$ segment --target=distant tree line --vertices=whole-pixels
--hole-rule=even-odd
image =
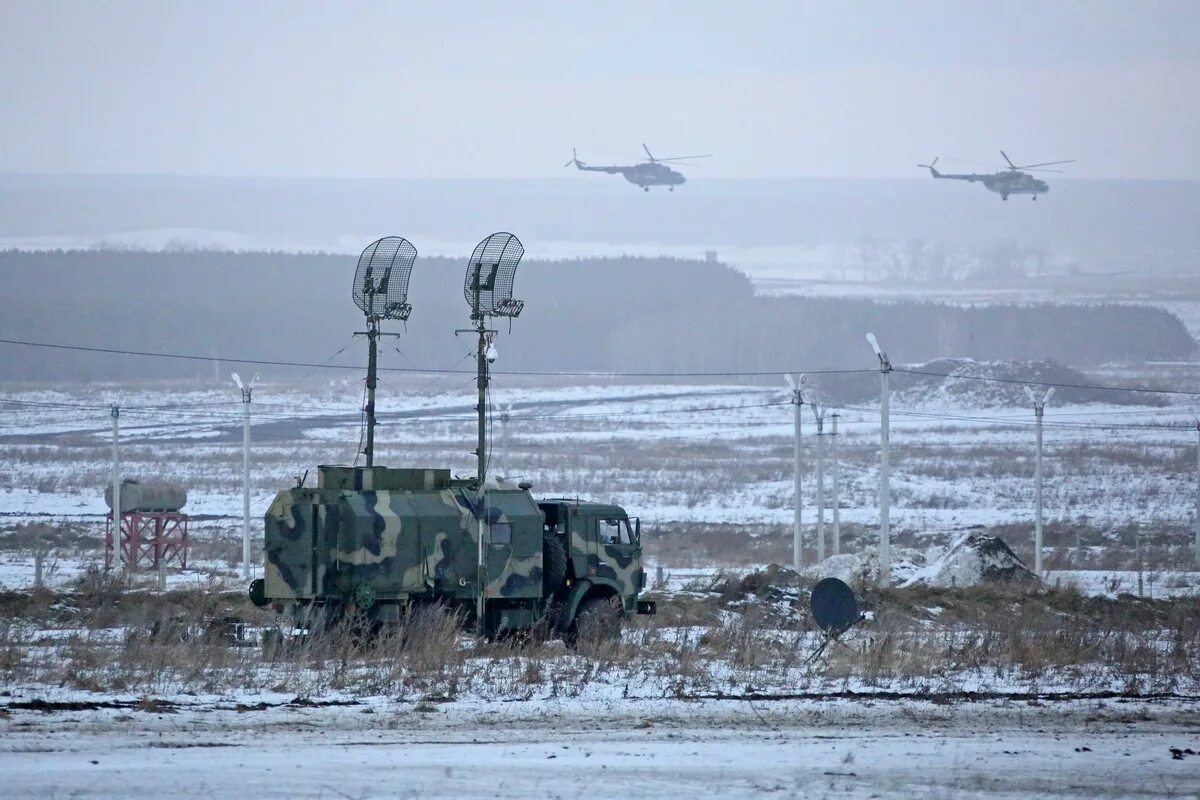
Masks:
[[[951,357],[1055,361],[1083,367],[1114,361],[1167,360],[1191,357],[1197,344],[1177,317],[1160,308],[1129,304],[1064,304],[961,306],[915,301],[879,302],[865,300],[756,295],[745,275],[716,262],[628,257],[555,261],[527,260],[517,274],[515,296],[526,301],[525,311],[511,326],[499,320],[500,368],[515,370],[589,370],[659,372],[703,372],[872,367],[875,361],[862,336],[875,331],[896,363]],[[0,252],[0,270],[6,289],[0,297],[0,337],[113,348],[322,363],[349,345],[332,363],[359,364],[364,345],[350,343],[363,322],[350,297],[355,258],[341,255],[284,253],[91,251],[51,252]],[[461,364],[473,345],[453,332],[468,325],[468,309],[463,293],[465,259],[419,258],[408,294],[414,310],[406,328],[397,322],[385,327],[403,335],[388,344],[384,364],[444,368]],[[9,380],[212,377],[212,364],[34,349],[4,345],[0,347],[0,378]]]

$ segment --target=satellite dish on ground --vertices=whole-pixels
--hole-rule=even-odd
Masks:
[[[851,588],[844,582],[835,578],[826,578],[817,583],[812,591],[810,601],[811,613],[818,626],[829,636],[840,635],[862,619],[857,600]]]

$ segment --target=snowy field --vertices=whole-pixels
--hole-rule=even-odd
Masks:
[[[770,562],[789,562],[792,512],[792,409],[783,386],[752,383],[642,385],[597,378],[574,384],[499,377],[491,401],[510,416],[494,424],[493,474],[534,481],[534,493],[614,500],[641,517],[651,581],[663,569],[659,617],[637,623],[617,650],[591,658],[552,644],[513,652],[450,636],[445,651],[318,652],[278,658],[259,648],[154,639],[148,622],[230,596],[241,597],[241,406],[224,385],[1,387],[0,395],[0,587],[14,610],[32,590],[38,552],[44,585],[59,593],[53,606],[7,612],[0,625],[0,796],[5,797],[417,797],[577,797],[617,790],[652,797],[1194,797],[1200,786],[1200,733],[1194,602],[1200,579],[1188,553],[1195,496],[1195,429],[1187,404],[1054,406],[1046,413],[1047,585],[1077,587],[1098,612],[1069,592],[974,598],[919,588],[871,598],[871,619],[814,661],[821,640],[797,610],[800,595],[733,587]],[[1001,535],[1028,563],[1032,556],[1033,428],[1029,411],[948,385],[896,394],[892,418],[893,519],[901,581],[926,569],[955,540],[976,529]],[[322,463],[351,463],[361,440],[358,381],[263,382],[253,404],[252,504],[255,527],[272,494]],[[103,492],[111,471],[111,404],[121,405],[121,470],[127,477],[175,480],[188,487],[193,548],[188,570],[165,573],[167,594],[145,573],[116,588],[94,568],[102,562]],[[472,375],[390,379],[379,398],[378,462],[396,466],[448,466],[464,476],[474,469]],[[868,403],[838,407],[842,551],[869,560],[875,541],[879,410]],[[805,408],[803,498],[808,560],[814,559],[817,438]]]
[[[783,538],[792,521],[792,407],[784,386],[755,384],[633,384],[593,378],[540,383],[500,375],[491,396],[495,410],[511,409],[507,423],[493,416],[492,475],[531,480],[539,496],[580,496],[619,503],[643,520],[649,560],[668,569],[750,567],[789,560]],[[111,404],[121,405],[121,463],[124,477],[176,481],[188,488],[193,543],[212,545],[195,556],[196,581],[234,568],[219,545],[241,534],[241,405],[224,386],[160,385],[17,387],[0,388],[0,517],[0,539],[0,586],[29,586],[39,526],[73,526],[76,547],[54,549],[52,580],[65,581],[101,556],[105,486],[111,481]],[[1084,587],[1100,586],[1138,569],[1139,543],[1143,569],[1163,573],[1194,570],[1188,553],[1196,496],[1194,410],[1184,401],[1158,406],[1086,404],[1050,407],[1046,413],[1045,450],[1046,564],[1053,571],[1106,570],[1105,574],[1070,578]],[[892,520],[898,543],[922,553],[976,527],[997,531],[1027,562],[1032,556],[1034,432],[1032,412],[946,382],[896,394],[892,403]],[[265,383],[256,390],[253,411],[251,503],[254,530],[273,493],[305,477],[311,486],[316,464],[353,462],[361,440],[360,385],[352,379],[305,379]],[[378,462],[394,466],[450,466],[457,475],[473,474],[474,404],[471,375],[446,374],[428,378],[398,377],[385,384],[379,397]],[[839,513],[846,552],[873,548],[877,518],[879,417],[876,407],[863,403],[826,409],[840,415],[838,437],[819,437],[806,407],[803,440],[803,507],[808,559],[815,557],[818,455],[825,449],[825,505],[832,505],[832,450],[836,446],[840,466]],[[727,538],[776,536],[780,545],[706,560],[654,548],[655,532],[722,529]],[[831,548],[831,509],[825,509],[826,541]]]

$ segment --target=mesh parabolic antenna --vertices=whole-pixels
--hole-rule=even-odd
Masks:
[[[363,250],[358,260],[353,289],[353,300],[368,318],[407,320],[412,308],[407,302],[407,292],[412,270],[417,254],[416,248],[404,238],[390,235],[373,242]]]
[[[834,578],[826,578],[817,583],[812,591],[810,601],[812,615],[818,626],[829,635],[836,636],[844,632],[860,620],[860,613],[856,597],[850,587],[841,580]]]
[[[524,253],[524,247],[516,236],[510,233],[498,232],[490,235],[476,246],[469,260],[464,283],[464,295],[472,310],[473,317],[496,316],[517,317],[523,308],[523,301],[513,299],[512,293],[516,270]]]

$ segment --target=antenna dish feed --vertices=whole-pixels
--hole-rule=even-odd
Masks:
[[[407,292],[412,269],[417,255],[417,249],[403,237],[389,236],[380,239],[367,246],[360,255],[354,279],[353,300],[369,319],[388,319],[407,320],[412,308],[407,302]]]
[[[471,310],[471,316],[474,326],[470,331],[478,334],[477,359],[478,418],[477,467],[476,480],[481,490],[485,483],[487,468],[487,401],[486,394],[490,381],[489,366],[496,361],[497,353],[493,340],[497,332],[488,328],[487,318],[498,316],[516,318],[523,308],[524,302],[511,297],[517,268],[524,253],[524,248],[519,239],[511,233],[497,232],[487,237],[476,246],[469,259],[464,280],[464,295]]]
[[[366,316],[368,346],[367,399],[363,410],[366,421],[366,442],[362,452],[366,457],[366,466],[374,466],[375,395],[377,384],[377,346],[379,336],[396,334],[383,334],[378,326],[382,319],[408,320],[412,308],[407,302],[407,290],[417,252],[416,248],[403,237],[389,236],[377,240],[366,247],[360,255],[355,274],[352,295],[355,303]]]
[[[476,246],[469,260],[464,283],[465,299],[472,309],[472,320],[488,316],[518,317],[523,307],[524,301],[513,299],[512,294],[516,270],[524,253],[524,248],[518,238],[510,233],[498,232],[487,237]]]

